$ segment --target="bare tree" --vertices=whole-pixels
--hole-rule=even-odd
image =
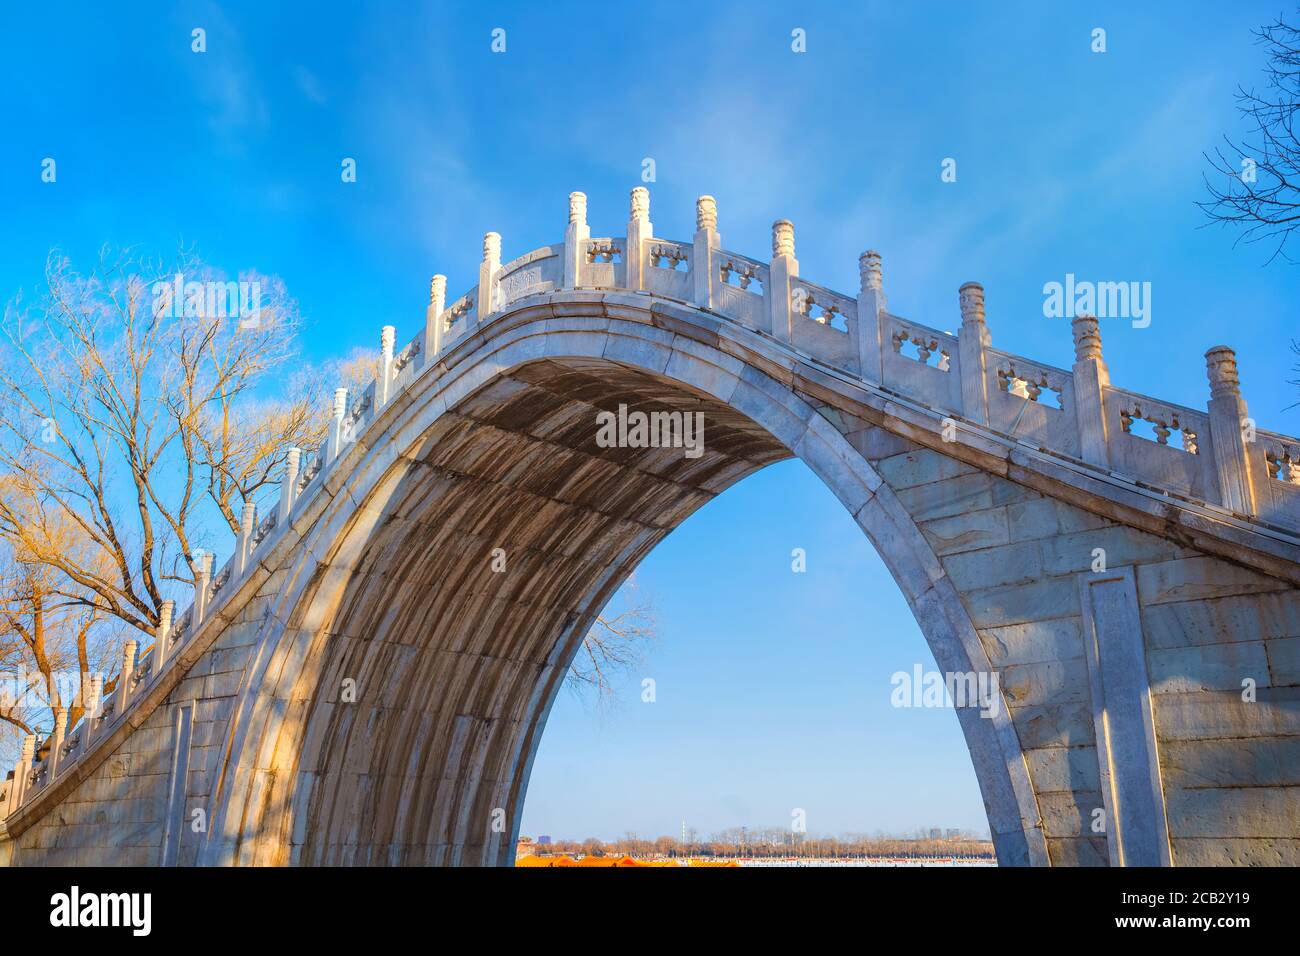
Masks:
[[[0,487],[0,535],[20,547],[26,558],[58,571],[55,591],[61,599],[103,613],[151,636],[168,586],[192,582],[198,552],[217,519],[237,531],[239,507],[272,482],[290,444],[314,444],[323,432],[319,396],[303,393],[285,400],[252,401],[255,386],[290,357],[299,316],[277,280],[260,277],[241,279],[262,289],[257,317],[239,319],[192,302],[174,306],[169,291],[174,274],[202,278],[211,274],[190,257],[166,270],[125,253],[104,253],[96,272],[83,278],[63,258],[52,254],[47,270],[48,294],[33,308],[8,307],[3,326],[5,349],[0,364],[0,472],[10,479]],[[33,502],[38,513],[79,531],[86,546],[70,553],[48,533],[46,522],[31,520]],[[221,287],[221,280],[209,278],[195,285]]]
[[[612,697],[614,680],[641,662],[649,642],[655,637],[656,627],[651,606],[648,601],[639,598],[620,611],[613,612],[607,607],[585,636],[584,641],[566,677],[566,684],[575,691],[592,691],[600,703]]]
[[[0,735],[0,757],[7,761],[13,758],[18,736],[31,733],[46,734],[52,731],[53,708],[67,707],[70,726],[84,714],[84,694],[87,677],[105,670],[114,646],[104,639],[113,629],[105,626],[102,612],[94,605],[69,602],[59,587],[67,587],[56,570],[15,549],[10,542],[0,539],[0,674],[5,675],[0,690],[0,722],[13,732]],[[73,554],[83,545],[78,529],[66,527],[50,535]],[[77,560],[88,560],[83,553]]]
[[[257,387],[291,357],[300,318],[279,280],[252,274],[230,284],[184,252],[171,268],[140,259],[128,251],[105,251],[92,274],[81,276],[57,253],[48,258],[45,292],[33,306],[16,301],[6,308],[0,332],[0,647],[6,674],[39,674],[30,690],[0,706],[0,723],[18,732],[48,732],[50,708],[68,705],[72,723],[81,715],[81,681],[62,687],[55,676],[112,670],[121,640],[133,632],[153,636],[164,600],[192,581],[199,550],[215,535],[238,530],[241,507],[275,483],[288,446],[315,446],[326,432],[326,407],[319,379],[305,379],[284,398],[262,398]],[[220,295],[256,289],[255,310],[232,311]]]
[[[1238,141],[1225,136],[1225,146],[1216,148],[1213,155],[1205,154],[1211,170],[1204,178],[1211,199],[1197,203],[1212,221],[1242,228],[1237,241],[1255,242],[1263,241],[1274,247],[1269,262],[1280,256],[1294,263],[1287,247],[1300,221],[1300,141],[1297,137],[1296,120],[1300,104],[1300,29],[1280,19],[1256,31],[1257,42],[1267,50],[1266,83],[1262,93],[1239,87],[1237,98],[1240,110],[1251,128],[1245,139]]]

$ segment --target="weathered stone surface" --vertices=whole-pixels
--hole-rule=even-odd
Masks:
[[[1292,787],[1250,787],[1198,789],[1167,789],[1166,798],[1172,840],[1182,838],[1243,838],[1292,839],[1300,819],[1300,790]]]
[[[1029,584],[1037,581],[1043,577],[1042,563],[1036,541],[953,554],[944,561],[945,570],[961,591],[973,591],[985,588]]]
[[[1082,660],[1031,663],[1009,666],[1000,671],[1003,692],[1011,706],[1021,707],[1034,705],[1076,703],[1088,700],[1087,667]]]
[[[1061,574],[1092,570],[1095,561],[1104,560],[1103,569],[1174,558],[1178,550],[1175,545],[1160,538],[1124,527],[1111,527],[1070,534],[1064,534],[1046,538],[1041,543],[1044,569],[1047,574]]]
[[[1291,867],[1300,866],[1300,838],[1241,838],[1219,839],[1209,838],[1205,839],[1171,839],[1174,865],[1186,867],[1207,866],[1280,866]]]
[[[1079,617],[1063,617],[993,628],[981,629],[981,638],[993,666],[1081,659],[1083,654]]]
[[[987,475],[977,473],[911,487],[901,487],[897,492],[900,501],[914,520],[922,522],[993,507],[992,483]]]
[[[1069,792],[1044,793],[1038,802],[1043,815],[1044,829],[1049,841],[1055,838],[1083,837],[1090,839],[1098,835],[1092,831],[1096,810],[1105,808],[1100,792]]]
[[[1073,837],[1071,838],[1049,838],[1048,845],[1052,866],[1109,866],[1105,837]]]
[[[1160,604],[1147,608],[1143,614],[1143,629],[1149,647],[1160,648],[1202,644],[1300,637],[1300,592],[1286,591],[1197,601]],[[1293,680],[1280,680],[1275,683],[1300,683]]]
[[[956,460],[929,449],[917,449],[876,462],[876,468],[887,483],[897,490],[914,487],[974,473],[975,469]]]
[[[1270,683],[1276,686],[1283,685],[1300,685],[1300,638],[1267,641],[1265,646],[1269,667]]]
[[[978,628],[989,628],[1048,620],[1078,614],[1077,592],[1073,580],[1066,578],[1038,580],[1032,583],[970,591],[966,596],[972,619]]]
[[[1300,736],[1274,738],[1194,740],[1190,741],[1168,740],[1160,750],[1160,764],[1166,786],[1172,788],[1232,787],[1242,780],[1250,780],[1252,786],[1285,787],[1300,786]]]
[[[1267,685],[1269,669],[1263,642],[1256,641],[1214,645],[1196,645],[1187,647],[1150,650],[1147,655],[1152,694],[1182,693],[1209,690],[1241,690],[1244,679],[1253,679],[1257,685]]]
[[[1158,735],[1161,740],[1186,740],[1300,735],[1300,688],[1292,687],[1279,688],[1259,687],[1255,701],[1246,701],[1239,690],[1159,695],[1153,699],[1153,709]]]
[[[1096,744],[1090,701],[1075,701],[1068,703],[1049,703],[1012,708],[1012,715],[1023,747],[1027,749],[1058,747],[1071,747]]]
[[[1090,792],[1099,790],[1100,784],[1096,750],[1095,746],[1070,746],[1027,750],[1025,755],[1037,793],[1060,792]]]
[[[1286,582],[1241,567],[1204,557],[1193,557],[1142,565],[1138,569],[1138,586],[1145,606],[1175,601],[1199,600],[1288,589]]]

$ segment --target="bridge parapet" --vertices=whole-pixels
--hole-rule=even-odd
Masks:
[[[376,379],[356,395],[341,387],[334,393],[330,434],[321,448],[290,450],[277,504],[260,521],[253,506],[244,511],[234,554],[214,575],[211,553],[201,557],[190,608],[175,618],[169,601],[149,647],[127,643],[118,677],[91,679],[85,718],[68,728],[65,712],[48,742],[27,736],[11,782],[0,788],[0,818],[11,814],[75,767],[122,726],[135,703],[185,656],[185,649],[316,497],[335,463],[381,416],[384,409],[485,325],[533,300],[570,290],[637,292],[705,310],[888,396],[898,396],[970,431],[986,430],[1154,490],[1293,534],[1300,531],[1300,440],[1257,429],[1242,398],[1233,352],[1222,345],[1206,352],[1211,395],[1205,412],[1168,403],[1110,385],[1096,318],[1078,315],[1072,322],[1076,361],[1069,371],[993,348],[984,310],[984,289],[976,282],[959,289],[960,331],[954,335],[888,312],[880,254],[869,250],[859,257],[860,288],[853,298],[800,276],[793,224],[783,219],[773,224],[771,257],[765,263],[721,248],[716,200],[706,195],[696,200],[696,236],[689,242],[656,238],[649,218],[649,192],[639,187],[632,192],[627,232],[621,237],[591,238],[585,194],[571,193],[565,239],[501,264],[501,236],[487,233],[477,283],[448,304],[445,275],[433,276],[423,329],[399,352],[392,325],[381,332],[381,358]]]

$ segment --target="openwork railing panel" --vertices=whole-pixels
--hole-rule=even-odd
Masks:
[[[625,287],[626,264],[624,260],[626,245],[625,240],[605,238],[588,240],[583,251],[583,260],[580,264],[580,286],[584,288],[613,289]]]
[[[1030,361],[1019,356],[989,348],[986,352],[986,366],[989,426],[1015,438],[1077,458],[1080,450],[1074,415],[1073,377],[1070,372]]]
[[[683,243],[655,239],[646,241],[645,253],[648,264],[645,274],[646,290],[656,295],[683,302],[691,302],[694,276],[691,261],[692,247]]]
[[[453,302],[442,315],[443,331],[442,340],[445,346],[455,342],[465,335],[473,323],[475,315],[475,305],[476,291],[472,290]]]
[[[1248,422],[1246,439],[1254,438],[1253,442],[1246,440],[1248,454],[1252,455],[1250,474],[1257,507],[1260,515],[1268,520],[1285,523],[1288,518],[1300,512],[1300,440],[1269,432],[1256,431],[1251,436]]]
[[[717,287],[714,310],[748,328],[760,331],[771,331],[770,312],[765,295],[769,284],[769,270],[767,265],[733,253],[719,252],[717,260]]]
[[[1161,402],[1133,392],[1111,387],[1106,390],[1104,398],[1111,466],[1113,470],[1138,479],[1144,483],[1194,497],[1210,498],[1215,485],[1212,450],[1208,416],[1189,408]]]
[[[932,407],[958,411],[961,407],[958,337],[885,313],[879,319],[884,385],[913,397]]]

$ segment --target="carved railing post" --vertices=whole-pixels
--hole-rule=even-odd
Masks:
[[[626,288],[632,292],[646,289],[644,274],[646,260],[647,241],[653,238],[653,227],[649,217],[649,191],[644,187],[636,187],[631,190],[630,203],[630,216],[627,230],[626,245],[624,256],[625,266]]]
[[[483,246],[483,256],[480,268],[476,302],[476,320],[480,325],[493,313],[497,298],[496,294],[497,276],[500,269],[501,237],[497,232],[489,232],[484,235]]]
[[[719,282],[719,266],[716,253],[720,246],[720,238],[717,228],[717,208],[715,198],[705,194],[697,199],[696,207],[697,229],[695,233],[691,266],[693,281],[694,304],[703,309],[711,309],[714,304],[714,291]]]
[[[443,324],[442,315],[445,309],[446,279],[444,275],[439,274],[432,277],[430,283],[430,297],[426,312],[425,331],[422,352],[424,365],[433,364],[442,348]]]
[[[191,624],[191,632],[196,631],[206,616],[214,555],[210,552],[199,552],[195,574],[194,593],[192,605]]]
[[[1109,385],[1108,371],[1103,359],[1098,320],[1091,315],[1078,315],[1071,321],[1075,353],[1073,376],[1074,413],[1079,435],[1080,455],[1085,462],[1103,468],[1109,468],[1110,457],[1108,450],[1109,423],[1106,416],[1105,393]]]
[[[22,804],[28,785],[28,779],[33,766],[37,740],[35,734],[26,734],[24,738],[19,758],[15,766],[14,779],[10,795],[10,812],[16,811]]]
[[[1235,352],[1227,346],[1216,346],[1205,353],[1211,396],[1208,403],[1209,421],[1215,468],[1221,503],[1231,511],[1248,516],[1256,515],[1251,473],[1250,449],[1243,433],[1247,427],[1248,412],[1247,405],[1241,394]]]
[[[590,231],[587,221],[587,198],[584,193],[576,191],[569,194],[569,220],[565,235],[563,289],[575,289],[579,284],[586,243],[590,238]]]
[[[101,672],[90,676],[89,686],[85,691],[85,706],[86,728],[83,746],[88,745],[93,736],[97,736],[103,723],[103,699],[104,677]]]
[[[992,342],[985,318],[984,288],[978,282],[967,282],[959,288],[959,301],[961,320],[958,337],[959,367],[963,416],[974,423],[988,425],[987,350]]]
[[[234,574],[238,577],[243,575],[251,563],[252,545],[252,539],[256,524],[256,504],[251,501],[245,501],[242,508],[240,530],[237,537]]]
[[[90,675],[88,684],[83,692],[85,712],[87,718],[98,721],[102,714],[104,677],[101,672]]]
[[[347,387],[340,387],[335,390],[333,398],[332,419],[326,447],[326,459],[324,463],[327,466],[333,463],[340,453],[344,439],[344,421],[347,409],[348,391]]]
[[[171,599],[163,602],[160,608],[160,615],[155,642],[155,672],[159,672],[173,654],[175,643],[172,638],[174,619],[174,603]]]
[[[118,677],[118,684],[116,688],[116,699],[115,712],[118,717],[125,713],[130,697],[132,678],[136,664],[137,641],[128,640],[123,646],[122,662]]]
[[[881,257],[875,250],[868,250],[859,256],[860,288],[857,300],[857,348],[861,376],[875,386],[883,383],[883,359],[880,316],[885,312],[886,304],[883,288]]]
[[[380,365],[376,390],[376,412],[388,403],[394,375],[395,326],[387,325],[381,329],[381,352]]]
[[[769,267],[769,288],[765,290],[769,300],[770,331],[773,336],[783,341],[790,342],[793,334],[793,313],[791,299],[792,280],[798,277],[798,263],[795,257],[794,228],[790,220],[778,220],[772,226],[772,256]]]
[[[47,785],[52,782],[61,760],[61,750],[66,736],[69,712],[67,706],[59,706],[54,709],[55,723],[48,760],[48,768]]]
[[[285,469],[280,489],[280,497],[277,523],[283,527],[288,525],[292,509],[297,500],[299,471],[301,458],[301,449],[292,446],[288,451],[286,456]]]

